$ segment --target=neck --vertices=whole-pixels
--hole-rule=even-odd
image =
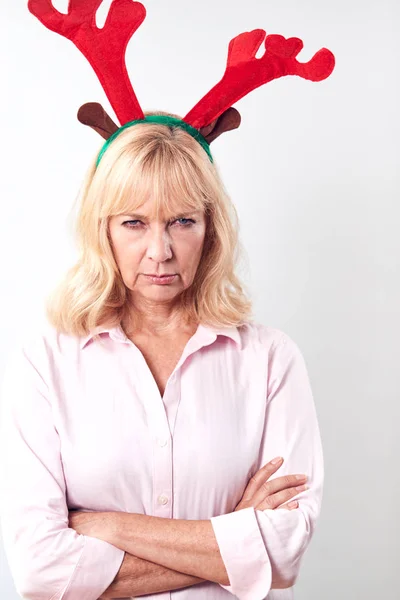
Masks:
[[[140,307],[131,304],[128,317],[124,320],[123,327],[127,335],[138,334],[144,334],[159,337],[170,337],[175,335],[184,331],[191,332],[197,328],[198,323],[189,322],[185,314],[177,307],[164,304],[144,302]]]

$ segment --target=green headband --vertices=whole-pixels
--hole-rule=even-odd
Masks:
[[[184,121],[180,119],[163,115],[149,115],[143,119],[139,119],[128,122],[115,131],[106,141],[101,149],[96,162],[96,167],[97,167],[104,153],[112,141],[125,129],[138,123],[148,122],[152,122],[167,125],[174,125],[180,127],[189,133],[192,137],[197,140],[207,153],[212,163],[213,163],[213,159],[210,150],[209,144],[199,131]]]

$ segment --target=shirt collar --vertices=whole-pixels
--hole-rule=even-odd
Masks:
[[[218,335],[219,335],[228,337],[236,342],[236,343],[241,350],[242,347],[241,336],[237,326],[215,327],[207,326],[200,324],[193,337],[199,337],[200,341],[203,341],[208,344],[214,342]],[[117,341],[126,342],[124,343],[130,342],[125,333],[120,325],[114,326],[98,326],[85,336],[80,336],[80,349],[82,350],[96,334],[108,333],[111,338]]]

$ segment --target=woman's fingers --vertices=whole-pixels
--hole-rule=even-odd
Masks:
[[[281,477],[277,477],[270,481],[269,478],[279,469],[283,462],[283,458],[278,459],[274,459],[265,465],[254,474],[250,480],[245,490],[241,500],[234,510],[240,510],[249,506],[253,507],[260,510],[268,509],[283,508],[290,510],[297,507],[295,504],[289,506],[290,500],[300,492],[309,488],[304,484],[307,480],[307,475],[303,474],[293,475],[286,475]]]
[[[307,488],[302,487],[307,480],[307,476],[303,474],[297,475],[287,475],[275,478],[269,481],[264,481],[256,492],[252,495],[252,504],[257,506],[261,503],[267,503],[267,507],[273,508],[286,501]]]
[[[292,510],[298,508],[298,501],[291,501],[279,507],[276,508],[281,508],[289,510]]]
[[[264,482],[261,487],[259,491],[263,496],[273,494],[280,491],[288,488],[300,486],[305,484],[307,480],[307,476],[304,474],[298,474],[294,475],[287,475],[273,479],[273,480]]]
[[[279,469],[283,462],[282,458],[272,460],[279,460],[275,464],[271,461],[266,464],[253,475],[249,481],[241,500],[245,502],[250,500],[261,487],[269,477]]]
[[[280,508],[283,503],[287,503],[295,496],[301,492],[307,489],[307,485],[303,485],[292,488],[285,489],[273,494],[269,495],[259,502],[256,507],[259,510],[271,509]]]

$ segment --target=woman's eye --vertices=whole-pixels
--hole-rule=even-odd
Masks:
[[[183,227],[189,227],[196,222],[192,219],[186,218],[180,218],[173,221],[172,221],[168,224],[178,223]],[[139,220],[131,220],[123,222],[123,225],[125,225],[129,228],[136,228],[139,226],[136,224],[141,224],[143,223]]]
[[[141,221],[137,220],[129,220],[131,221],[127,221],[123,222],[123,225],[135,223],[135,224],[137,223],[141,223]],[[128,227],[132,228],[136,227],[136,225],[128,225]]]
[[[181,221],[181,222],[183,221],[185,222],[180,224],[185,227],[187,226],[190,226],[196,222],[192,219],[184,218],[180,218],[176,220],[176,222]]]

